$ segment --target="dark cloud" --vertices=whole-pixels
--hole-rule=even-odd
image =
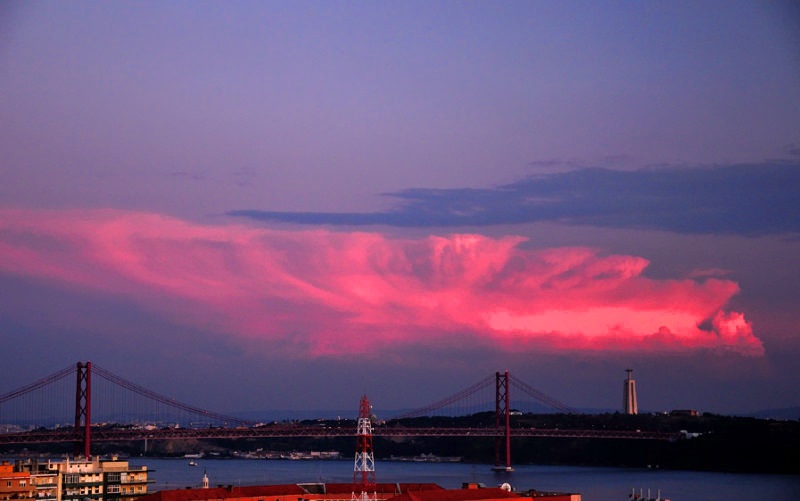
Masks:
[[[530,162],[526,165],[531,168],[536,172],[563,172],[567,170],[574,170],[582,165],[576,160],[552,159],[546,159],[544,160],[539,160]]]
[[[800,157],[800,147],[795,143],[794,143],[787,145],[784,149],[784,153],[791,156]]]
[[[556,173],[540,174],[510,184],[484,189],[433,189],[417,188],[384,194],[400,201],[396,208],[384,212],[360,213],[276,212],[253,210],[234,210],[227,214],[256,220],[321,225],[384,225],[402,227],[472,227],[549,221],[569,224],[621,228],[637,228],[663,230],[687,234],[729,234],[756,235],[800,232],[800,163],[775,163],[696,168],[665,167],[628,171],[588,168]]]

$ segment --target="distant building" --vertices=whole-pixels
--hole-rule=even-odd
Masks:
[[[56,461],[49,460],[45,462],[33,461],[17,461],[13,468],[15,472],[27,475],[30,479],[29,483],[36,494],[37,501],[133,501],[147,494],[148,476],[147,467],[131,467],[128,462],[115,459],[108,460],[95,459],[84,459]]]
[[[703,415],[700,411],[692,409],[679,409],[677,410],[673,410],[669,411],[669,415],[672,416],[697,417]]]
[[[635,381],[631,378],[632,369],[626,369],[627,377],[624,382],[623,393],[623,412],[626,414],[631,414],[633,415],[638,414],[638,408]]]

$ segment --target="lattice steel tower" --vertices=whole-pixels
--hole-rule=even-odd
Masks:
[[[371,405],[366,395],[362,395],[360,403],[357,430],[357,444],[355,456],[353,484],[361,484],[362,490],[360,496],[353,492],[353,499],[357,499],[363,501],[375,500],[377,498],[376,493],[376,487],[372,433],[371,414]]]
[[[623,388],[623,409],[625,414],[638,414],[638,409],[635,382],[631,377],[632,369],[626,369],[627,375]]]

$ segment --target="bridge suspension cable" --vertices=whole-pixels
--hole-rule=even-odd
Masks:
[[[543,393],[517,378],[509,375],[510,384],[517,389],[521,390],[522,392],[531,397],[548,406],[567,413],[577,413],[577,411],[547,395]]]
[[[69,366],[41,379],[0,396],[0,404],[42,388],[55,382],[74,374],[75,370],[74,366]]]
[[[125,379],[97,365],[92,365],[93,373],[114,384],[145,397],[175,408],[184,411],[199,415],[216,420],[246,426],[252,424],[251,422],[243,419],[199,408],[176,400],[143,387]]]
[[[445,398],[423,407],[409,411],[392,418],[395,419],[403,419],[426,416],[431,414],[432,412],[466,399],[475,394],[490,387],[494,386],[496,379],[495,375],[491,375],[464,389]],[[533,398],[540,403],[559,411],[567,413],[577,413],[576,410],[536,389],[518,378],[509,375],[509,384],[522,393]]]
[[[402,419],[425,416],[436,410],[464,399],[494,384],[495,380],[495,375],[490,375],[478,382],[450,396],[424,407],[410,411],[395,417],[392,419]]]
[[[162,404],[177,410],[190,413],[207,419],[239,426],[248,426],[254,424],[247,420],[211,411],[181,402],[148,389],[125,379],[97,365],[93,365],[93,372],[98,376],[114,385],[157,403]],[[392,419],[403,419],[430,415],[437,410],[478,397],[480,393],[494,386],[495,376],[489,375],[483,379],[445,398],[423,407],[400,414]],[[41,379],[0,396],[0,405],[28,394],[62,380],[74,374],[75,369],[73,365],[62,369]],[[531,397],[537,401],[559,411],[576,414],[576,410],[538,390],[516,377],[509,376],[509,384],[521,393]]]

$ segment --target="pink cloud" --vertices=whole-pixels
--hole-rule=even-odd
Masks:
[[[739,290],[736,283],[718,278],[658,280],[642,276],[649,261],[637,256],[604,255],[593,249],[579,247],[527,250],[521,247],[522,237],[493,238],[480,235],[451,235],[402,240],[378,233],[267,229],[240,225],[205,226],[156,214],[98,210],[64,212],[0,209],[0,267],[2,271],[120,296],[177,321],[230,337],[271,340],[289,354],[303,353],[327,356],[373,351],[377,347],[485,343],[507,350],[662,351],[725,349],[748,355],[763,355],[763,346],[742,313],[724,310],[727,303]]]

